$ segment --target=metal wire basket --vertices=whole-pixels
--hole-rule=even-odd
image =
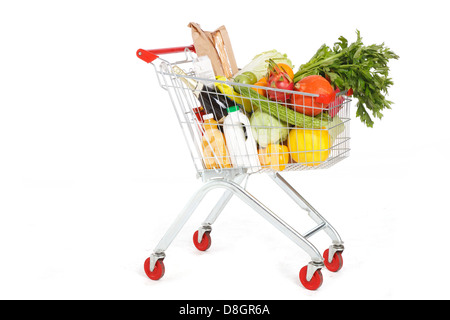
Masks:
[[[160,59],[159,65],[154,64],[159,84],[168,92],[191,155],[198,176],[206,179],[216,176],[228,175],[232,172],[255,172],[312,170],[328,168],[349,156],[350,122],[349,112],[350,98],[343,94],[337,94],[332,102],[324,104],[319,95],[236,83],[225,80],[199,78],[194,75],[192,64],[193,59],[191,51],[186,50],[186,59],[173,63]],[[211,142],[210,126],[206,125],[202,116],[210,114],[217,123],[217,128],[224,136],[226,148],[219,148],[216,142]],[[243,122],[234,117],[227,117],[228,113],[227,109],[238,105],[239,110],[248,120]],[[267,99],[269,91],[285,98],[282,103]],[[235,150],[241,141],[243,131],[246,143],[239,150]]]

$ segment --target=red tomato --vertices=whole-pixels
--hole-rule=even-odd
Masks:
[[[291,103],[290,107],[296,111],[309,116],[315,116],[327,109],[328,105],[334,98],[335,93],[331,85],[324,77],[317,75],[311,75],[302,79],[295,84],[294,90],[301,92],[315,94],[319,94],[321,97],[312,97],[298,94],[294,94],[291,99]]]

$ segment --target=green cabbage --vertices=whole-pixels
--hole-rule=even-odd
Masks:
[[[252,61],[233,76],[235,77],[247,71],[253,72],[256,76],[258,80],[265,76],[267,72],[268,64],[267,59],[273,59],[277,63],[284,63],[288,65],[293,69],[293,65],[290,59],[288,59],[286,54],[282,54],[275,49],[273,50],[264,52],[255,56]]]
[[[328,131],[330,138],[331,145],[333,145],[336,139],[345,129],[345,125],[341,119],[337,115],[333,117],[332,121],[327,124],[326,127]]]
[[[261,111],[255,111],[250,118],[250,122],[252,130],[253,136],[260,146],[264,148],[271,144],[282,142],[286,139],[289,133],[289,128],[287,124],[280,121],[274,117]]]

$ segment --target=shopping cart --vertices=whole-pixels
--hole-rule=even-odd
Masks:
[[[165,271],[163,262],[166,250],[207,193],[214,189],[221,188],[226,190],[193,236],[193,243],[198,250],[205,251],[210,247],[212,226],[233,195],[237,196],[301,248],[311,257],[311,261],[300,270],[299,278],[305,288],[314,290],[320,287],[323,280],[321,270],[324,266],[334,273],[342,268],[343,241],[333,226],[316,210],[281,176],[280,172],[323,169],[330,167],[349,156],[349,111],[350,99],[346,94],[337,93],[330,102],[329,97],[306,93],[235,83],[222,78],[210,79],[196,77],[192,64],[195,58],[195,46],[150,50],[139,49],[136,56],[154,66],[160,86],[168,92],[198,176],[205,183],[192,197],[172,224],[144,264],[144,269],[149,279],[158,280],[163,276]],[[249,176],[265,172],[301,209],[305,210],[316,224],[314,228],[302,234],[298,232],[247,191],[246,184]],[[332,244],[322,253],[307,239],[322,230],[331,238]],[[158,56],[170,53],[181,53],[181,60],[172,63]],[[281,101],[276,102],[266,98],[270,91],[275,91]],[[311,114],[305,117],[303,113]]]

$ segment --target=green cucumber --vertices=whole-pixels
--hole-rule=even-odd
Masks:
[[[282,105],[270,100],[248,87],[240,86],[235,86],[234,89],[242,96],[250,99],[253,106],[274,117],[282,121],[300,128],[305,128],[320,129],[328,126],[328,117],[319,115],[316,117],[311,117],[295,111]]]

